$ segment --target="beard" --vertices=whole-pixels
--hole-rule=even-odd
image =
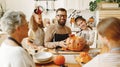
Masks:
[[[63,21],[59,20],[58,20],[58,24],[62,26],[65,26],[66,22],[66,20]]]

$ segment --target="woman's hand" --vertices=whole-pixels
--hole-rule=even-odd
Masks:
[[[35,44],[31,45],[32,48],[38,50],[40,48],[36,45]]]
[[[38,50],[39,48],[35,43],[34,45],[33,41],[28,39],[27,42],[28,45],[32,48]]]

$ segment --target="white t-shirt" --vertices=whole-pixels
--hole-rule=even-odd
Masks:
[[[83,66],[84,67],[120,67],[120,53],[104,53],[106,54],[101,54],[92,59],[92,60]]]
[[[94,42],[95,36],[95,30],[88,29],[86,30],[80,31],[75,35],[80,36],[86,39],[87,41],[87,45],[91,46]]]
[[[35,67],[35,63],[33,61],[31,57],[23,48],[19,46],[15,46],[7,45],[7,43],[3,42],[0,47],[0,67]]]

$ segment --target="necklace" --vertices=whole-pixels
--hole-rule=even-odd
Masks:
[[[109,51],[111,52],[118,51],[120,52],[120,47],[116,47],[118,48],[113,48]]]
[[[11,37],[9,37],[7,38],[13,41],[17,44],[22,47],[22,45],[17,41],[13,38]]]

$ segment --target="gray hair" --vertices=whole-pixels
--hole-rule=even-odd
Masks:
[[[22,25],[23,21],[22,23],[22,18],[26,16],[21,12],[13,11],[7,11],[0,20],[1,28],[2,31],[8,33],[9,34],[13,33],[16,29],[18,27],[21,25]]]

